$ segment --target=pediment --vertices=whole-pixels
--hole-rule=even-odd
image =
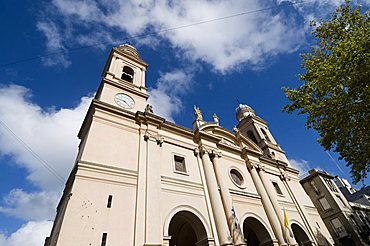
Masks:
[[[234,133],[236,132],[229,131],[229,130],[219,126],[216,124],[212,123],[210,124],[206,124],[202,125],[199,129],[200,132],[203,132],[213,137],[213,139],[217,139],[217,145],[226,146],[227,146],[236,150],[237,149],[241,150],[244,148],[246,148],[257,154],[263,155],[263,152],[257,144],[256,144],[251,140],[243,135],[239,132]]]

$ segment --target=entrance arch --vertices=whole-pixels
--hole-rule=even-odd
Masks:
[[[262,223],[257,219],[253,217],[248,217],[244,220],[243,227],[243,233],[248,246],[273,245],[273,241],[268,231]]]
[[[206,230],[201,221],[197,216],[192,213],[188,211],[180,211],[175,214],[172,218],[169,225],[168,232],[169,236],[171,237],[169,246],[208,246],[208,239],[207,235]]]
[[[293,232],[294,237],[299,246],[312,245],[311,241],[304,230],[303,231],[302,227],[295,223],[292,223],[291,226],[291,228]]]

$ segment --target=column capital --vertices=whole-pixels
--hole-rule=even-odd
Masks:
[[[199,151],[201,155],[202,156],[206,154],[210,154],[211,152],[211,150],[202,145],[199,147]]]
[[[258,165],[258,163],[257,162],[253,162],[249,160],[247,160],[247,167],[250,169],[256,169]]]
[[[257,168],[261,171],[265,172],[266,170],[266,166],[260,163],[258,163],[258,167]]]
[[[163,137],[158,134],[156,137],[156,141],[159,146],[162,147],[162,145],[164,141],[164,137]]]
[[[256,170],[265,172],[266,170],[266,169],[265,165],[262,164],[258,162],[251,161],[247,161],[247,166],[251,169],[256,169]]]
[[[210,153],[210,155],[212,159],[217,158],[221,158],[222,156],[222,152],[217,150],[211,150]]]

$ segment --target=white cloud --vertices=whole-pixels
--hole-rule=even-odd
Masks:
[[[24,87],[16,85],[0,85],[0,121],[6,125],[0,124],[0,155],[6,155],[12,159],[15,164],[25,169],[28,173],[27,180],[40,189],[38,191],[28,192],[17,188],[13,189],[4,197],[0,207],[0,212],[26,221],[32,219],[9,237],[0,233],[0,245],[18,246],[23,245],[42,245],[45,238],[50,232],[52,224],[49,220],[54,218],[56,206],[66,179],[74,164],[78,143],[77,134],[92,98],[84,96],[75,108],[48,109],[46,110],[31,101],[32,95],[30,90]],[[53,169],[61,180],[45,169],[46,164]],[[16,140],[13,134],[23,141],[25,145]],[[32,149],[33,155],[28,148]],[[39,160],[44,160],[47,164]],[[7,126],[12,132],[8,131]]]
[[[56,192],[44,192],[46,191],[28,193],[20,189],[14,189],[9,192],[9,194],[3,198],[5,206],[0,206],[0,212],[7,214],[7,215],[16,217],[26,221],[29,220],[43,220],[47,219],[49,220],[54,219],[56,209],[56,205],[60,197],[60,194]]]
[[[238,0],[200,1],[196,0],[180,1],[158,0],[67,0],[53,0],[52,5],[47,7],[37,25],[39,30],[46,36],[48,49],[64,49],[64,44],[71,46],[101,44],[127,42],[130,35],[137,45],[157,46],[160,40],[169,41],[173,50],[178,56],[192,62],[201,61],[211,65],[216,71],[223,73],[234,71],[245,66],[254,69],[263,67],[270,57],[280,54],[292,52],[305,42],[305,35],[309,33],[309,20],[325,18],[336,9],[345,0],[321,0],[305,1],[301,3],[294,1],[278,1]],[[68,65],[67,56],[60,57],[53,56],[47,59],[50,65],[58,65],[61,58]],[[369,5],[369,0],[358,0],[359,4]],[[155,35],[143,38],[147,33],[160,32]],[[271,6],[281,6],[271,10]],[[222,18],[221,20],[209,22],[208,21]],[[188,25],[194,23],[203,23],[198,25]],[[168,28],[172,31],[162,32]],[[238,15],[232,18],[223,17]]]
[[[31,102],[31,93],[27,88],[15,85],[10,85],[6,86],[0,86],[0,109],[1,121],[5,123],[8,127],[42,159],[54,170],[58,173],[62,180],[59,179],[48,172],[43,163],[39,160],[23,145],[18,141],[2,126],[0,126],[0,155],[9,155],[16,164],[26,169],[28,173],[27,179],[35,185],[45,191],[52,191],[59,190],[64,186],[65,180],[73,165],[77,151],[78,141],[77,134],[91,100],[89,97],[83,97],[78,105],[73,109],[62,108],[58,110],[45,110]]]
[[[49,234],[51,230],[52,225],[53,221],[30,221],[25,224],[19,229],[8,237],[0,232],[0,246],[39,246],[44,244],[44,240]]]
[[[70,23],[67,26],[63,24],[59,29],[72,29],[79,35],[65,35],[63,42],[74,43],[92,43],[107,42],[106,36],[116,36],[122,40],[123,35],[135,36],[171,28],[214,19],[218,18],[261,9],[275,5],[275,1],[263,2],[257,0],[245,1],[241,0],[235,1],[199,1],[195,0],[183,1],[146,0],[140,1],[117,1],[95,0],[83,1],[53,0],[54,12],[49,17],[50,27],[55,27],[56,19]],[[282,53],[295,51],[304,38],[304,32],[293,18],[282,12],[266,10],[223,20],[205,23],[165,32],[161,32],[149,39],[164,39],[170,42],[176,54],[190,61],[202,61],[210,65],[216,70],[223,73],[237,69],[245,65],[255,68],[262,66],[269,57]],[[107,30],[106,35],[95,36],[96,30]],[[52,33],[57,33],[53,28],[48,28]],[[140,44],[140,37],[134,40]],[[75,30],[84,30],[83,34]],[[144,44],[149,44],[146,37]],[[45,35],[54,37],[58,35]],[[112,37],[107,38],[112,41]]]
[[[165,73],[161,75],[157,82],[156,87],[149,90],[149,98],[148,103],[153,106],[154,113],[163,117],[170,121],[174,122],[173,116],[181,111],[182,107],[181,96],[188,92],[193,81],[193,77],[191,71],[186,72],[181,70],[173,70],[175,71]]]
[[[63,39],[59,29],[57,27],[52,21],[41,21],[37,23],[37,29],[45,35],[47,41],[46,44],[47,50],[50,54],[55,53],[57,54],[53,55],[48,55],[42,58],[44,65],[49,66],[53,66],[60,65],[64,67],[64,68],[68,67],[71,63],[68,58],[66,49],[63,44]]]
[[[308,161],[301,159],[296,160],[294,159],[289,159],[289,161],[292,166],[300,171],[300,176],[304,175],[311,169]]]

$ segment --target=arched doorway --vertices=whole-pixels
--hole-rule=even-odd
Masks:
[[[208,240],[206,231],[202,223],[198,217],[192,213],[187,211],[180,211],[173,216],[170,223],[168,232],[171,237],[170,246],[208,246]]]
[[[309,238],[305,232],[298,224],[294,223],[292,223],[291,228],[293,232],[294,236],[295,239],[299,246],[309,245],[313,245],[312,244]]]
[[[244,236],[248,246],[273,245],[273,241],[269,233],[265,227],[260,221],[255,218],[251,217],[249,217],[244,220],[243,226],[243,230]]]

